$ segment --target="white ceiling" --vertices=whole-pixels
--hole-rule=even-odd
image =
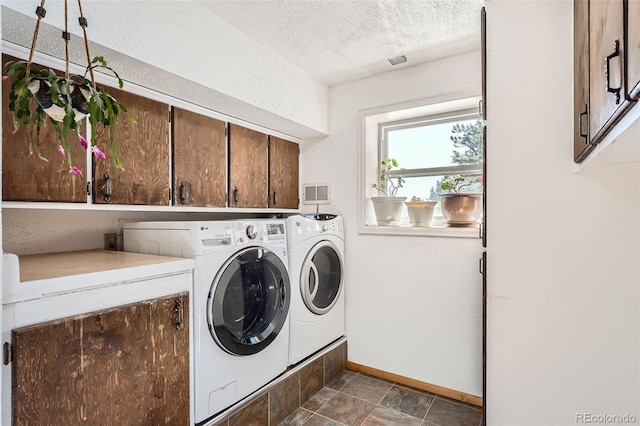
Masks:
[[[201,1],[205,7],[278,55],[295,64],[329,86],[397,69],[480,48],[480,11],[483,0],[242,0]],[[386,59],[405,54],[408,62],[393,67]]]

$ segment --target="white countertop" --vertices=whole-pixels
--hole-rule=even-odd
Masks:
[[[3,257],[3,304],[11,303],[97,288],[125,284],[145,280],[152,278],[188,272],[192,272],[194,265],[193,259],[177,258],[116,251],[92,250],[19,256],[7,253]]]

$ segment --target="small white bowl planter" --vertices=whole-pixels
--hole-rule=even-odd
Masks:
[[[438,201],[406,201],[405,204],[406,205],[411,225],[417,227],[430,227],[434,213],[434,209]]]
[[[370,197],[371,201],[373,205],[377,223],[380,226],[398,226],[402,217],[402,213],[406,197]]]

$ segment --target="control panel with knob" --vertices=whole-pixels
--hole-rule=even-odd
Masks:
[[[258,231],[254,225],[248,225],[246,229],[246,234],[249,239],[254,239],[257,237],[258,233]]]
[[[240,245],[245,244],[255,244],[259,242],[264,243],[282,245],[286,247],[286,240],[285,225],[284,221],[275,219],[265,220],[255,219],[248,221],[237,220],[233,222],[233,230],[235,243]]]

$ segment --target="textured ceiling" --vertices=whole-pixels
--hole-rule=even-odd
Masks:
[[[483,0],[235,0],[216,0],[200,2],[207,8],[280,56],[295,64],[329,86],[392,70],[387,59],[401,55],[407,56],[407,62],[392,69],[411,66],[443,57],[480,48],[480,11]]]

